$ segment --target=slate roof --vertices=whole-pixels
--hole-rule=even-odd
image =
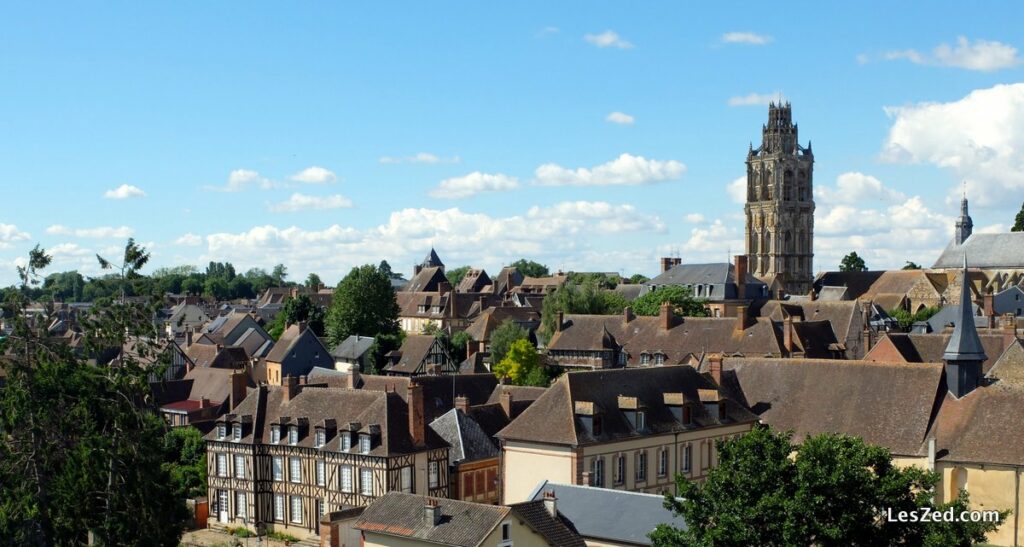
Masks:
[[[440,498],[429,498],[438,504],[442,516],[438,525],[426,521],[424,515],[426,497],[392,491],[372,502],[354,524],[354,528],[364,531],[446,545],[476,547],[511,513],[510,507],[487,505]]]
[[[962,265],[965,250],[972,267],[985,269],[1002,268],[1024,268],[1024,232],[1010,232],[1006,233],[973,233],[962,245],[958,245],[952,240],[933,265],[934,269],[959,269]]]
[[[416,372],[425,361],[436,341],[435,337],[431,335],[414,335],[410,334],[405,337],[400,348],[393,353],[398,356],[396,362],[386,367],[385,371],[406,374],[412,374]]]
[[[545,481],[538,485],[530,496],[532,500],[543,500],[544,492],[549,491],[555,494],[557,511],[570,520],[579,534],[588,539],[634,545],[652,545],[651,540],[646,536],[660,524],[670,524],[680,529],[686,529],[685,521],[664,507],[664,496],[611,489],[553,483]]]
[[[635,369],[612,369],[565,373],[519,416],[496,435],[500,438],[554,444],[576,446],[643,437],[649,435],[736,423],[748,423],[758,420],[754,414],[737,404],[726,404],[727,415],[724,419],[708,415],[699,405],[693,409],[693,425],[685,426],[677,422],[664,400],[665,393],[682,393],[687,401],[700,401],[698,389],[715,389],[713,382],[689,366],[663,366]],[[576,406],[577,402],[590,403],[603,414],[601,434],[594,438],[576,422]],[[619,408],[619,396],[635,397],[646,409],[647,430],[642,432],[635,431]]]
[[[517,401],[534,401],[546,392],[547,388],[542,387],[522,386],[518,386],[507,384],[497,384],[485,403],[492,404],[500,403],[502,393],[507,392],[511,394],[513,404]]]
[[[524,278],[517,268],[507,266],[502,268],[500,272],[492,280],[492,293],[496,295],[501,295],[521,284]]]
[[[846,272],[832,271],[819,273],[813,284],[814,289],[820,293],[824,287],[846,287],[846,297],[851,300],[855,300],[862,297],[869,289],[874,282],[886,272],[882,271]]]
[[[332,356],[338,359],[358,360],[371,348],[374,342],[374,337],[355,335],[351,335],[337,345],[331,352]]]
[[[979,338],[972,311],[967,266],[966,254],[963,263],[963,272],[960,296],[959,316],[944,353],[944,360],[951,360],[983,361],[987,359],[983,346]]]
[[[997,380],[1000,384],[1007,385],[1014,385],[1024,387],[1024,340],[1018,339],[1014,339],[999,356],[989,370],[987,376],[992,379]]]
[[[432,247],[429,252],[426,256],[421,264],[424,268],[431,267],[438,267],[445,268],[443,263],[437,254],[434,248]]]
[[[447,283],[448,281],[445,275],[443,266],[438,267],[424,267],[417,273],[413,277],[406,285],[402,287],[402,291],[409,292],[436,292],[439,288],[441,282]]]
[[[926,321],[932,332],[942,332],[946,325],[959,323],[963,316],[959,305],[947,305],[942,308],[935,314]],[[988,323],[987,319],[984,315],[980,314],[981,307],[972,303],[970,306],[971,313],[975,327],[986,327]]]
[[[465,461],[469,462],[498,457],[500,451],[494,441],[471,416],[458,409],[453,408],[430,423],[429,427],[450,445],[449,456],[449,462],[453,463]]]
[[[471,293],[480,292],[492,285],[492,281],[484,269],[470,269],[463,277],[459,283],[455,288],[456,292],[467,293]]]
[[[194,343],[184,352],[197,368],[218,368],[231,369],[242,368],[249,363],[249,357],[244,348],[231,346],[227,347],[205,344],[198,344]]]
[[[959,399],[949,394],[944,399],[935,430],[936,444],[939,449],[938,459],[959,462],[990,464],[1024,465],[1024,424],[1019,418],[1020,410],[1024,405],[1024,389],[1020,385],[1000,383],[979,387]]]
[[[560,514],[555,519],[550,515],[542,500],[538,501],[528,501],[510,505],[512,512],[524,521],[528,526],[536,531],[552,545],[559,547],[586,547],[586,543],[574,528],[570,521]]]
[[[682,285],[705,284],[736,284],[734,266],[727,262],[722,263],[690,264],[679,264],[674,266],[645,283],[647,285]],[[748,272],[746,279],[746,285],[763,285],[765,284]]]
[[[809,435],[830,432],[859,436],[869,443],[881,445],[902,456],[923,455],[925,438],[937,410],[940,398],[946,393],[942,363],[886,363],[844,360],[724,358],[723,363],[723,391],[745,404],[760,416],[761,420],[778,430],[794,430],[797,443]]]
[[[702,355],[705,351],[755,356],[772,355],[781,356],[783,352],[781,340],[769,319],[756,319],[753,325],[742,331],[736,331],[736,318],[676,318],[670,329],[666,330],[662,328],[659,317],[639,316],[626,321],[624,315],[566,315],[562,329],[553,335],[547,346],[549,350],[602,350],[606,342],[605,329],[624,351],[628,352],[627,366],[638,366],[643,352],[663,352],[666,356],[666,364],[678,364],[687,362],[692,355]]]

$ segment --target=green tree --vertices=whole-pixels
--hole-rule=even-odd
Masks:
[[[906,263],[902,268],[902,270],[918,270],[922,269],[920,265],[914,262],[910,261],[906,261]]]
[[[490,340],[490,351],[491,363],[499,363],[505,358],[511,347],[516,341],[529,339],[529,332],[513,320],[506,320],[492,332]]]
[[[567,284],[546,295],[542,303],[542,324],[537,333],[539,338],[545,342],[549,341],[554,332],[558,311],[567,314],[593,314],[600,315],[621,313],[627,304],[625,298],[619,293],[602,289],[592,280],[581,285]]]
[[[390,265],[386,260],[382,260],[378,266],[378,271],[388,277],[389,279],[394,277],[394,273]]]
[[[196,429],[192,427],[176,427],[170,429],[164,437],[163,445],[164,451],[164,460],[163,467],[170,477],[171,483],[178,498],[192,498],[206,495],[207,487],[206,453],[202,434]]]
[[[697,545],[702,546],[791,545],[967,545],[984,540],[985,532],[994,530],[998,523],[958,523],[947,526],[934,526],[930,523],[888,522],[884,511],[913,511],[923,507],[946,508],[967,506],[966,492],[949,504],[934,505],[932,501],[939,475],[916,467],[898,468],[887,449],[866,444],[859,438],[828,433],[809,437],[800,445],[792,444],[792,433],[778,433],[760,425],[740,438],[717,442],[718,463],[703,483],[692,482],[677,474],[677,495],[666,494],[665,506],[687,522],[687,531],[662,523],[650,535],[655,546]]]
[[[634,274],[627,280],[631,284],[639,284],[644,283],[650,280],[647,276],[640,274]]]
[[[465,265],[450,269],[446,269],[445,275],[453,287],[456,287],[462,280],[472,267]]]
[[[599,288],[606,289],[614,289],[622,280],[620,276],[616,275],[610,275],[600,272],[593,273],[573,272],[568,275],[568,281],[577,284],[584,284],[590,282],[595,283]]]
[[[58,301],[81,301],[86,283],[82,275],[75,271],[67,271],[48,275],[45,279],[42,286],[43,290],[49,293],[52,299]]]
[[[422,335],[432,336],[436,336],[442,332],[439,325],[433,320],[428,320],[423,326],[421,330]]]
[[[367,336],[397,335],[399,331],[398,317],[399,309],[396,297],[389,278],[375,266],[366,265],[352,269],[336,288],[326,320],[326,332],[332,344],[338,344],[349,336],[356,334]]]
[[[282,309],[275,317],[268,331],[273,338],[279,339],[288,326],[305,321],[317,336],[324,336],[325,329],[326,310],[315,304],[309,295],[301,294],[296,297],[287,298]]]
[[[230,296],[230,290],[228,281],[221,277],[208,277],[204,283],[203,292],[204,295],[215,300],[227,300]]]
[[[275,286],[285,286],[286,280],[288,275],[286,266],[282,264],[278,264],[274,266],[274,267],[270,276],[273,280]]]
[[[691,317],[709,317],[705,300],[694,298],[690,289],[684,286],[668,285],[646,293],[633,301],[630,305],[636,314],[642,316],[659,316],[662,303],[668,302],[676,315]]]
[[[181,282],[181,291],[186,294],[191,295],[201,295],[204,290],[204,284],[202,280],[197,277],[189,277]]]
[[[531,377],[535,378],[534,371],[541,367],[539,353],[529,340],[521,339],[513,342],[504,358],[493,366],[494,375],[499,378],[508,377],[515,385],[526,385],[527,378]]]
[[[839,270],[842,272],[854,272],[867,271],[868,269],[863,259],[854,251],[845,256],[842,260],[839,266]]]
[[[467,346],[472,341],[470,335],[464,331],[456,331],[451,337],[452,356],[459,362],[460,362],[467,358]]]
[[[113,271],[118,277],[122,301],[127,293],[127,281],[133,279],[139,275],[138,272],[143,268],[150,258],[150,253],[143,247],[137,244],[133,238],[129,238],[125,247],[121,264],[115,264],[97,254],[96,257],[101,269]]]
[[[511,263],[510,266],[517,269],[523,276],[532,277],[545,277],[549,275],[549,270],[547,266],[534,261],[523,258]]]
[[[259,268],[251,268],[245,272],[244,276],[251,284],[253,293],[257,295],[261,294],[271,287],[275,286],[275,280],[265,269]]]
[[[305,284],[308,288],[315,291],[319,289],[323,283],[319,275],[311,272],[307,277]]]
[[[1011,232],[1019,232],[1024,231],[1024,205],[1023,203],[1021,209],[1016,215],[1014,224],[1011,229]]]

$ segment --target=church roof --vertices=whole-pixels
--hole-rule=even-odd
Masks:
[[[960,318],[956,323],[943,357],[947,361],[983,361],[987,358],[976,328],[971,306],[966,254],[963,259],[963,276],[960,307]]]
[[[434,267],[439,267],[443,268],[445,266],[435,251],[432,247],[430,251],[425,258],[422,264],[423,268]]]
[[[967,238],[962,245],[958,245],[952,240],[932,267],[938,269],[951,269],[960,267],[965,253],[970,256],[972,268],[1024,268],[1024,232],[1010,232],[1008,233],[976,233]]]

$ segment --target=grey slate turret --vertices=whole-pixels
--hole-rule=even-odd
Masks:
[[[978,386],[981,376],[982,364],[987,358],[977,331],[972,310],[966,253],[963,259],[963,278],[961,292],[959,315],[943,356],[945,362],[946,378],[948,389],[952,394],[959,398],[971,392]]]

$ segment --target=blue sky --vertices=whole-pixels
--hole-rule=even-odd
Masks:
[[[525,255],[556,268],[653,273],[660,255],[679,253],[686,262],[721,261],[742,248],[742,208],[729,191],[767,114],[766,99],[781,95],[792,102],[802,141],[815,144],[816,270],[834,268],[842,254],[856,249],[873,268],[900,267],[907,259],[929,265],[949,238],[962,182],[967,181],[977,228],[1007,230],[1024,196],[1024,94],[1019,3],[880,3],[821,7],[821,3],[698,4],[585,2],[304,4],[192,3],[8,5],[0,24],[0,121],[0,188],[0,284],[14,282],[14,265],[37,241],[56,254],[54,269],[96,274],[93,252],[111,253],[129,234],[151,247],[155,266],[230,260],[240,268],[284,262],[296,279],[313,270],[333,284],[353,265],[385,259],[404,272],[434,244],[449,267],[467,263],[491,269]]]

